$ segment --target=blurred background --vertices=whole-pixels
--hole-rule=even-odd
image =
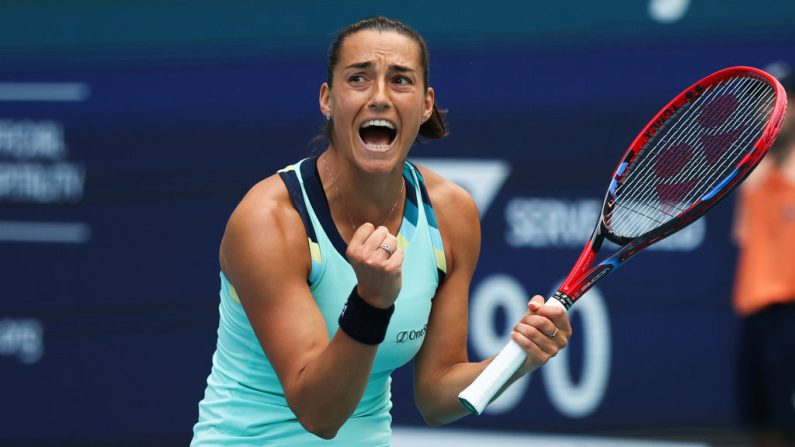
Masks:
[[[313,152],[309,142],[324,124],[316,100],[326,73],[326,50],[336,30],[363,17],[382,14],[403,20],[425,36],[431,51],[430,79],[439,104],[449,110],[450,137],[413,148],[411,156],[471,190],[480,208],[483,234],[482,255],[471,289],[470,356],[479,360],[497,352],[532,294],[549,294],[564,277],[593,227],[610,172],[638,131],[670,98],[705,75],[731,65],[749,65],[774,71],[795,60],[795,3],[788,0],[652,0],[528,2],[502,0],[445,2],[409,1],[380,5],[358,1],[59,1],[0,1],[0,445],[187,445],[214,351],[219,287],[217,249],[228,216],[243,194],[258,180]],[[730,236],[734,194],[703,219],[642,255],[593,289],[572,311],[575,333],[567,351],[541,370],[516,383],[481,417],[468,417],[443,430],[425,429],[412,401],[410,365],[395,372],[393,382],[395,442],[442,445],[442,435],[486,433],[508,446],[495,432],[510,432],[515,440],[542,439],[588,445],[602,439],[642,439],[681,443],[742,442],[734,385],[737,319],[730,308],[736,252]]]

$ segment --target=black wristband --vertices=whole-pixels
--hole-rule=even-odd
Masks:
[[[394,304],[385,309],[374,307],[367,303],[358,295],[356,286],[355,285],[338,320],[339,326],[348,336],[361,343],[371,345],[376,345],[381,343],[384,339],[390,319],[394,311]]]

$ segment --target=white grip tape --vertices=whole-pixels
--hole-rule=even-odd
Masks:
[[[480,415],[498,392],[518,369],[526,358],[526,353],[511,339],[493,360],[470,385],[459,394],[459,401],[473,414]],[[556,299],[550,298],[545,304],[550,305],[555,305],[566,310],[564,306]]]
[[[514,372],[519,368],[526,357],[525,352],[511,339],[483,372],[465,389],[458,396],[462,404],[473,414],[481,414],[488,404],[500,389],[509,379]]]

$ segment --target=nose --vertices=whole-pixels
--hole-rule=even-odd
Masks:
[[[382,80],[374,84],[372,95],[367,107],[378,112],[388,110],[391,106],[391,104],[387,88],[388,88],[387,83],[383,80]]]

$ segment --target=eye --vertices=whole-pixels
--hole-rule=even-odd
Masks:
[[[413,81],[409,78],[405,76],[399,75],[401,76],[396,76],[393,80],[394,83],[400,86],[406,86],[413,85]]]
[[[352,84],[360,84],[365,82],[366,80],[365,76],[362,74],[353,74],[348,78],[348,82]]]

